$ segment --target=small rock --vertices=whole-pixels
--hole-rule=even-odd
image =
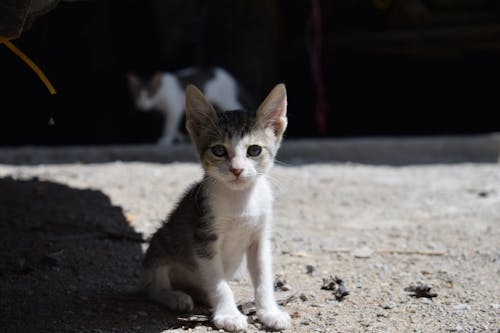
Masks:
[[[369,258],[372,256],[373,252],[374,251],[370,248],[365,246],[365,247],[358,248],[352,251],[352,255],[356,258]]]
[[[300,324],[306,326],[310,325],[310,320],[308,318],[304,318],[301,322]]]
[[[315,270],[315,267],[312,265],[307,265],[306,268],[306,274],[312,275]]]
[[[326,305],[322,304],[312,304],[309,306],[313,307],[318,308],[322,308]]]
[[[410,285],[410,286],[403,289],[406,291],[412,293],[410,296],[418,298],[430,298],[437,297],[437,293],[431,293],[430,290],[433,289],[429,286],[423,284],[419,284],[415,286],[414,285]]]
[[[428,298],[421,298],[420,302],[423,304],[431,304],[431,300]]]
[[[460,332],[464,330],[462,326],[460,325],[456,325],[458,326],[454,326],[456,327],[451,330],[455,332]]]
[[[328,279],[323,278],[323,284],[321,288],[323,290],[328,290],[333,291],[335,296],[336,300],[341,301],[343,300],[345,296],[349,295],[349,291],[346,288],[342,279],[336,276],[334,278],[330,276]]]
[[[289,291],[293,288],[283,279],[276,279],[274,285],[274,290],[277,291]]]
[[[462,304],[457,304],[453,306],[453,310],[455,311],[459,311],[470,310],[470,305],[465,303],[460,303]]]
[[[481,191],[477,193],[478,196],[484,198],[488,196],[489,194],[489,192],[487,191]]]
[[[397,307],[397,304],[394,302],[390,302],[382,306],[382,308],[388,310],[393,309]]]

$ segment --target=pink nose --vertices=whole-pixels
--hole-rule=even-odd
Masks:
[[[243,169],[236,168],[230,167],[230,172],[232,172],[237,178],[243,171]]]

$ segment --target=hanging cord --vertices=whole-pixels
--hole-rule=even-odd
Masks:
[[[324,82],[322,77],[321,58],[322,36],[322,29],[321,12],[319,0],[312,0],[311,14],[308,21],[305,39],[306,48],[309,54],[312,78],[316,88],[316,96],[315,119],[318,130],[320,134],[325,135],[327,131],[327,115],[329,108],[329,104],[325,94]]]
[[[56,90],[40,68],[27,56],[7,39],[4,37],[0,37],[0,43],[4,44],[15,54],[20,58],[37,74],[40,79],[44,84],[52,95],[56,94]]]

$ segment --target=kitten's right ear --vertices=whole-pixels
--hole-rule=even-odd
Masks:
[[[134,95],[136,95],[139,93],[141,85],[141,81],[140,78],[131,72],[127,72],[126,75],[130,90],[131,90]]]
[[[266,128],[272,128],[276,136],[280,139],[287,126],[287,118],[286,114],[287,110],[287,97],[285,85],[281,83],[276,85],[262,103],[257,110],[257,122],[259,126]]]
[[[216,112],[210,103],[206,99],[200,90],[191,84],[186,87],[186,128],[191,135],[196,137],[200,136],[202,130],[203,130],[212,125],[216,116]]]

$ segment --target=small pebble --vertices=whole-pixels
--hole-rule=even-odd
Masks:
[[[397,307],[397,304],[393,302],[390,302],[386,304],[383,306],[383,310],[384,309],[388,310],[393,309]]]
[[[277,291],[289,291],[293,288],[285,281],[287,280],[281,279],[277,279],[274,284],[274,290]]]
[[[322,308],[326,305],[322,304],[312,304],[309,306],[313,307],[318,308]]]
[[[312,275],[315,270],[315,267],[312,265],[307,265],[306,268],[306,273],[310,275]]]
[[[420,301],[422,304],[431,304],[432,302],[430,299],[426,298],[421,298]]]
[[[299,252],[295,252],[290,255],[297,257],[301,258],[304,257],[308,256],[307,255],[306,252],[302,251],[297,251]]]
[[[471,306],[465,303],[461,303],[463,304],[457,304],[453,306],[453,309],[456,311],[470,310]]]
[[[372,256],[373,252],[373,250],[368,247],[365,246],[365,247],[358,248],[352,251],[352,255],[356,258],[369,258]]]
[[[307,326],[310,325],[310,320],[306,318],[301,321],[301,325]]]

